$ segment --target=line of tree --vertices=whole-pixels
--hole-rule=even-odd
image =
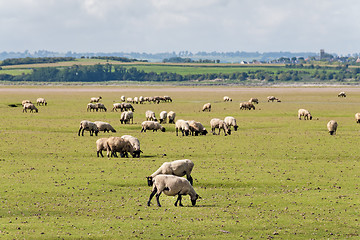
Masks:
[[[75,58],[73,57],[43,57],[35,58],[28,57],[24,58],[10,58],[3,60],[0,66],[15,65],[31,64],[42,63],[52,63],[68,61],[75,61]]]
[[[93,56],[89,58],[94,59],[98,59],[114,61],[127,62],[149,62],[146,60],[139,60],[131,58],[122,57],[110,56]],[[81,58],[85,58],[83,55]]]
[[[21,81],[44,82],[93,82],[116,81],[140,81],[163,82],[171,81],[175,82],[196,80],[200,81],[205,80],[213,80],[217,79],[222,80],[236,81],[257,80],[269,82],[280,81],[280,82],[295,81],[343,81],[349,79],[356,81],[360,81],[360,68],[344,68],[339,70],[322,68],[310,70],[304,69],[291,69],[274,71],[268,70],[256,69],[245,72],[223,73],[214,73],[194,74],[182,75],[177,73],[169,72],[155,73],[157,72],[146,72],[133,67],[127,68],[119,65],[105,64],[106,65],[96,64],[98,65],[84,66],[74,65],[70,67],[56,68],[52,67],[38,68],[34,69],[32,73],[15,76],[7,74],[0,74],[0,80],[7,81]]]
[[[170,57],[172,58],[167,58],[163,59],[162,63],[219,63],[220,61],[220,60],[202,59],[197,60],[193,60],[190,58],[174,57]]]

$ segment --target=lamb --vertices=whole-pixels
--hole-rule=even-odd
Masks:
[[[224,96],[223,98],[224,102],[227,102],[228,100],[228,102],[233,100],[229,97],[228,96]]]
[[[300,121],[302,116],[304,117],[304,120],[312,120],[312,116],[308,110],[304,109],[299,109],[298,112],[298,117]]]
[[[236,119],[234,117],[229,116],[225,117],[224,121],[226,125],[230,130],[232,125],[234,127],[234,131],[237,131],[238,127],[237,122],[236,124]]]
[[[99,130],[96,124],[90,121],[84,120],[80,122],[80,127],[78,132],[78,136],[80,136],[81,129],[82,131],[82,136],[84,136],[84,130],[86,130],[90,132],[90,136],[94,136],[93,135],[94,132],[97,137],[97,135],[99,131]]]
[[[98,110],[102,111],[102,110],[106,112],[107,110],[104,104],[100,103],[96,103],[96,106]]]
[[[172,111],[171,110],[168,114],[168,123],[170,124],[171,123],[175,123],[175,121],[176,113]]]
[[[344,92],[340,92],[338,95],[338,97],[346,97],[346,93]]]
[[[40,105],[45,106],[43,105],[47,106],[47,103],[45,99],[43,98],[39,98],[38,97],[37,102],[38,107]]]
[[[27,103],[33,103],[29,100],[23,100],[22,102],[22,106],[23,106]]]
[[[258,104],[258,102],[259,102],[257,98],[250,98],[249,102],[252,103]]]
[[[91,110],[96,111],[94,110],[98,111],[98,106],[97,105],[92,103],[88,103],[87,106],[87,111],[90,111],[91,113]]]
[[[211,103],[207,103],[203,105],[203,107],[202,111],[204,112],[205,111],[209,111],[210,113],[211,109]]]
[[[90,99],[90,103],[96,102],[94,103],[96,103],[100,101],[101,98],[102,100],[102,97],[100,96],[98,97],[93,97]]]
[[[255,111],[255,106],[250,102],[244,102],[240,103],[240,110],[244,110],[248,109],[249,110],[254,109]]]
[[[134,149],[130,142],[128,140],[118,137],[111,137],[107,139],[107,157],[108,157],[112,156],[117,157],[116,152],[120,152],[120,156],[123,157],[127,155],[127,152],[130,152],[131,155],[134,156]],[[111,151],[111,155],[110,153]]]
[[[30,112],[36,111],[34,112],[38,113],[38,109],[36,108],[34,104],[30,103],[25,103],[23,106],[23,111],[21,112],[27,112],[27,110],[30,110]]]
[[[141,132],[146,132],[146,130],[153,130],[153,132],[159,130],[159,129],[163,132],[165,132],[165,128],[164,127],[160,125],[160,123],[153,121],[145,121],[143,122],[142,123],[142,127]]]
[[[198,136],[199,132],[202,135],[206,135],[208,132],[204,126],[199,122],[197,122],[193,120],[192,120],[188,122],[189,124],[189,128],[191,132],[192,137],[193,136],[195,136],[193,135]]]
[[[131,111],[124,111],[126,112],[122,112],[120,119],[121,124],[130,124],[130,119],[132,124],[133,124],[133,112]]]
[[[210,123],[213,135],[216,135],[215,130],[217,128],[219,128],[219,134],[217,135],[221,135],[220,134],[221,129],[223,129],[226,137],[228,133],[230,135],[231,135],[231,131],[227,126],[224,121],[217,118],[212,118],[214,119],[211,119]]]
[[[356,123],[360,123],[360,113],[356,113],[355,115]]]
[[[124,135],[120,137],[128,141],[129,141],[132,146],[134,150],[133,155],[133,157],[135,157],[139,158],[140,157],[140,153],[144,153],[140,150],[140,142],[137,138],[130,135]]]
[[[177,206],[179,201],[179,206],[183,206],[181,202],[182,198],[182,195],[189,195],[193,206],[195,206],[197,199],[201,198],[195,191],[189,181],[184,178],[172,175],[165,175],[161,174],[154,177],[153,180],[153,188],[148,201],[147,204],[149,206],[154,195],[156,194],[157,206],[161,207],[159,200],[160,195],[163,191],[167,196],[172,196],[179,195],[174,205]]]
[[[121,108],[122,106],[121,111],[125,110],[124,111],[132,110],[130,111],[134,112],[134,110],[133,106],[129,103],[122,103]]]
[[[98,128],[99,131],[104,131],[104,133],[107,132],[111,131],[112,132],[116,132],[116,131],[109,123],[100,121],[96,121],[94,122]]]
[[[267,98],[269,103],[269,101],[270,101],[274,102],[276,99],[277,102],[281,102],[281,100],[273,96],[268,96]]]
[[[101,138],[96,141],[97,151],[97,156],[98,158],[100,153],[101,157],[104,157],[102,153],[102,151],[107,151],[107,139],[109,138]]]
[[[158,175],[160,174],[164,174],[173,175],[180,177],[186,175],[188,181],[193,185],[193,178],[191,177],[191,173],[194,166],[194,164],[191,160],[187,159],[183,159],[181,160],[177,160],[170,162],[164,162],[161,166],[161,167],[157,169],[154,173],[147,177],[148,185],[148,186],[152,186],[153,184],[153,178]]]
[[[110,111],[117,111],[117,109],[120,109],[122,112],[122,104],[120,103],[114,103],[113,105],[113,109]]]
[[[157,121],[157,117],[156,119],[155,114],[153,111],[147,110],[145,114],[147,122],[148,121]]]
[[[159,118],[160,121],[160,125],[162,123],[166,123],[167,119],[167,112],[166,111],[162,111],[160,114],[160,120]]]
[[[178,131],[180,130],[182,132],[182,136],[184,136],[184,133],[187,137],[189,135],[190,127],[188,121],[183,120],[181,119],[182,120],[177,120],[175,124],[176,136],[178,136]]]
[[[332,135],[336,134],[337,127],[338,125],[336,121],[332,120],[330,120],[327,124],[328,132],[329,130],[330,135]]]

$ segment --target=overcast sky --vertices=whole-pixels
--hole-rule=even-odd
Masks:
[[[63,52],[69,51],[78,52],[144,52],[148,53],[188,51],[194,52],[203,51],[252,51],[267,52],[271,51],[318,52],[322,47],[327,52],[342,55],[360,52],[360,0],[192,0],[30,0],[0,0],[0,51],[30,51],[43,50]]]

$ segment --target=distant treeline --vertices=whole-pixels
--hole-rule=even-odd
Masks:
[[[89,58],[94,59],[110,60],[112,61],[129,62],[149,62],[146,60],[140,60],[123,57],[109,56],[93,56]],[[86,58],[84,57],[83,57],[81,58]]]
[[[58,68],[50,67],[33,69],[33,73],[14,76],[6,74],[0,75],[0,80],[13,81],[53,82],[94,82],[117,81],[131,81],[170,82],[192,81],[215,80],[224,80],[237,82],[248,81],[278,82],[299,81],[334,81],[341,82],[347,80],[360,81],[360,68],[349,68],[345,66],[341,68],[322,67],[316,66],[315,69],[310,67],[304,67],[303,69],[293,68],[289,65],[285,70],[274,69],[274,71],[256,68],[247,71],[230,73],[214,73],[192,74],[183,75],[171,72],[163,72],[159,73],[153,72],[145,72],[134,67],[126,68],[119,65],[106,64],[104,65],[99,64],[90,66],[83,66],[75,65],[71,67]]]
[[[11,58],[3,60],[0,66],[15,65],[31,64],[42,63],[52,63],[68,61],[73,61],[76,59],[73,57],[43,57],[35,58],[28,57],[24,58]]]
[[[174,57],[170,57],[172,58],[167,58],[163,59],[162,63],[219,63],[220,61],[220,60],[202,59],[197,60],[193,60],[190,58]]]

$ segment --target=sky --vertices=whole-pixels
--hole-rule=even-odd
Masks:
[[[318,52],[322,49],[329,53],[343,55],[359,53],[360,27],[360,1],[355,0],[210,0],[54,0],[0,0],[0,51],[16,52],[44,50],[60,52],[139,52],[152,53],[188,51],[195,53],[199,51],[212,52],[232,52],[237,51],[256,52],[277,52],[281,51],[300,52]]]

